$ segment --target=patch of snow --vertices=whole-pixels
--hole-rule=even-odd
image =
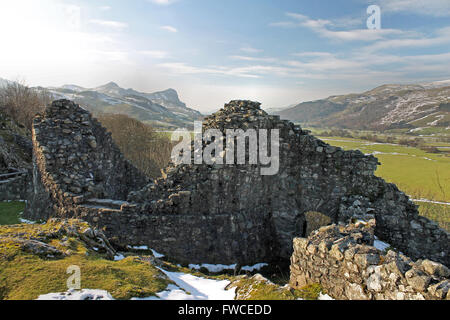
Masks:
[[[149,247],[144,245],[142,246],[132,246],[128,245],[127,247],[128,249],[139,250],[150,250],[147,248]]]
[[[334,299],[327,294],[322,294],[322,291],[319,295],[318,300],[336,300]]]
[[[375,239],[374,242],[374,247],[381,251],[385,251],[387,248],[392,247],[387,243],[377,239]]]
[[[237,264],[226,265],[220,264],[189,264],[188,268],[198,270],[202,268],[206,268],[209,272],[213,273],[217,273],[221,272],[225,270],[233,270],[236,268]],[[268,265],[267,263],[258,263],[252,266],[245,266],[241,267],[241,270],[248,271],[250,272],[257,271],[264,267]]]
[[[438,115],[434,118],[437,119],[429,123],[426,124],[432,126],[437,126],[439,121],[443,119],[446,116],[444,115]]]
[[[152,249],[148,248],[149,247],[145,245],[139,246],[133,246],[127,245],[127,248],[130,249],[135,250],[152,251],[153,255],[157,258],[161,258],[165,256],[164,255],[159,253]]]
[[[35,300],[114,300],[108,292],[104,290],[93,289],[89,289],[75,290],[71,289],[66,292],[58,293],[52,293],[41,295]]]
[[[20,222],[26,224],[36,224],[37,222],[21,218],[19,218]]]
[[[234,270],[236,266],[236,264],[229,265],[217,264],[200,264],[202,265],[196,264],[189,264],[188,268],[198,270],[202,268],[206,268],[209,272],[213,273],[217,273],[222,271],[225,270]]]
[[[408,131],[410,133],[417,132],[425,129],[429,127],[417,127],[419,128],[415,128]]]
[[[260,263],[256,264],[252,266],[245,266],[240,269],[251,272],[256,270],[260,270],[262,268],[266,266],[268,266],[268,264],[266,263]]]
[[[178,287],[190,293],[190,295],[186,295],[185,298],[200,300],[234,300],[235,296],[235,288],[228,290],[224,289],[231,283],[226,280],[214,280],[202,278],[191,275],[178,272],[171,272],[158,268],[162,272],[171,280],[175,282]],[[169,297],[173,294],[167,292],[168,290],[160,295]],[[176,291],[173,295],[180,296],[180,292]]]
[[[188,294],[183,290],[176,286],[177,285],[170,284],[166,289],[166,290],[156,294],[158,295],[144,298],[133,298],[130,300],[194,300],[193,296]]]
[[[116,254],[118,255],[114,256],[114,261],[119,261],[125,259],[125,258],[126,257],[121,254]]]
[[[435,201],[421,198],[422,199],[414,199],[410,196],[409,195],[411,201],[418,202],[430,203],[435,204],[446,205],[450,206],[450,203],[446,202]]]
[[[152,252],[155,258],[163,258],[165,255],[162,254],[155,251],[156,250],[150,249]]]

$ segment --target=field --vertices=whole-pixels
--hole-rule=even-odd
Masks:
[[[450,231],[450,186],[450,158],[445,154],[436,154],[428,153],[420,149],[416,148],[384,143],[376,143],[357,139],[337,137],[327,137],[322,140],[332,145],[341,147],[346,150],[353,149],[358,149],[367,154],[372,154],[378,158],[381,164],[375,174],[389,182],[394,183],[403,191],[414,199],[424,201],[415,201],[419,206],[419,210],[421,214],[431,219],[436,221],[443,227]],[[439,202],[448,203],[446,205],[432,202]]]
[[[24,211],[25,207],[25,203],[23,202],[0,202],[0,225],[8,225],[17,224],[21,223],[19,216],[20,216],[20,213]]]

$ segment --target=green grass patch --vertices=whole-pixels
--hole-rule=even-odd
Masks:
[[[419,205],[419,213],[423,216],[438,223],[440,227],[450,232],[450,206],[438,204],[418,202],[415,204]]]
[[[131,256],[119,261],[108,260],[101,254],[87,248],[83,242],[76,238],[61,235],[58,231],[58,222],[51,221],[44,225],[13,225],[0,227],[0,300],[25,300],[36,299],[40,295],[55,292],[67,292],[67,280],[70,275],[66,273],[69,266],[74,265],[79,266],[81,270],[81,287],[85,289],[102,289],[107,291],[116,299],[129,299],[133,297],[148,297],[165,290],[170,281],[155,267],[146,261],[135,256]],[[22,239],[37,239],[55,247],[67,254],[62,258],[43,258],[24,251],[21,246]],[[88,225],[81,222],[72,222],[82,229]]]
[[[440,154],[433,154],[427,153],[421,149],[390,144],[376,144],[366,141],[344,138],[335,137],[322,139],[327,143],[341,147],[346,150],[357,149],[367,154],[372,152],[378,158],[381,164],[377,169],[376,174],[384,179],[388,182],[395,183],[401,190],[415,198],[424,198],[437,201],[450,202],[450,158]]]
[[[25,203],[23,202],[0,202],[0,225],[8,225],[19,224],[20,222],[20,213],[22,213],[25,209]]]

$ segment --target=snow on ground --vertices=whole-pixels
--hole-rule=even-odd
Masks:
[[[412,201],[416,202],[420,202],[436,204],[445,205],[450,206],[450,203],[448,202],[443,202],[430,200],[421,198],[422,199],[415,199],[411,196],[409,196]]]
[[[76,290],[70,289],[69,291],[61,293],[52,293],[41,295],[35,300],[114,300],[108,292],[104,290],[92,289],[88,289]]]
[[[164,257],[164,255],[155,251],[156,250],[150,249],[152,252],[155,258],[160,258]]]
[[[20,222],[24,224],[36,224],[36,222],[34,221],[29,220],[21,218],[19,218]]]
[[[221,272],[225,270],[233,270],[235,269],[237,265],[235,264],[228,265],[218,264],[189,264],[188,268],[198,270],[202,268],[206,268],[209,272],[213,273],[217,273]],[[256,271],[268,265],[267,263],[259,263],[252,266],[244,266],[240,269],[242,270],[251,272],[256,270]]]
[[[21,223],[28,224],[36,224],[36,222],[34,221],[29,220],[21,218],[19,218],[19,220]],[[20,212],[19,215],[19,217],[23,215],[23,212]]]
[[[125,255],[124,257],[122,254],[118,254],[114,256],[114,261],[119,261],[125,259]]]
[[[154,296],[145,298],[133,298],[130,300],[194,300],[193,296],[188,294],[183,290],[176,286],[177,285],[170,284],[166,289],[166,290],[159,293],[157,293],[157,297]]]
[[[322,291],[319,295],[318,300],[336,300],[334,299],[327,294],[322,294]]]
[[[234,270],[236,266],[236,264],[229,265],[217,264],[213,265],[215,264],[190,264],[188,265],[189,269],[201,270],[199,269],[203,268],[207,269],[209,272],[213,273],[217,273],[220,272],[224,270]]]
[[[143,245],[145,246],[129,246],[128,244],[127,248],[135,250],[149,250],[147,246]]]
[[[266,266],[268,266],[268,264],[266,263],[260,263],[256,264],[252,266],[245,266],[240,269],[243,270],[247,271],[252,272],[256,270],[260,270],[262,268]]]
[[[374,247],[381,251],[385,251],[387,248],[391,247],[391,245],[378,239],[376,236],[374,242]]]
[[[157,293],[157,297],[153,296],[146,298],[132,298],[132,300],[234,300],[235,296],[235,288],[228,290],[224,290],[231,281],[223,280],[215,280],[198,277],[188,274],[177,272],[171,272],[158,268],[162,272],[171,280],[177,284],[170,284],[164,291]],[[114,300],[108,292],[103,290],[83,289],[78,291],[70,289],[69,291],[60,293],[52,293],[40,295],[37,300]]]
[[[186,298],[190,300],[234,300],[235,296],[235,288],[229,290],[225,290],[226,286],[231,282],[227,280],[215,280],[198,277],[188,274],[177,272],[170,272],[163,269],[159,268],[169,279],[175,282],[178,287],[190,293],[190,295],[186,295]],[[160,294],[166,297],[171,297],[172,295],[179,296],[180,292],[167,293],[167,290]]]
[[[148,246],[144,245],[140,246],[132,246],[128,245],[127,248],[135,250],[139,250],[152,251],[153,254],[155,258],[160,258],[164,257],[164,255],[160,253],[159,253],[153,249],[149,249]]]

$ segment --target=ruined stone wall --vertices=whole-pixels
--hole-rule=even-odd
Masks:
[[[67,100],[54,101],[46,110],[44,116],[38,116],[34,119],[32,131],[33,153],[33,181],[34,189],[26,214],[29,218],[40,219],[56,216],[72,216],[75,205],[83,202],[87,199],[93,198],[125,200],[129,192],[146,184],[149,180],[124,157],[118,148],[113,142],[110,134],[88,112],[72,102]]]
[[[33,125],[34,163],[34,193],[26,214],[32,219],[44,219],[55,216],[82,218],[102,228],[115,246],[146,245],[165,254],[175,260],[197,263],[242,263],[249,264],[281,258],[288,260],[292,253],[292,239],[303,235],[308,228],[305,213],[311,211],[319,212],[331,218],[333,222],[347,222],[354,217],[371,217],[377,220],[376,235],[414,258],[429,258],[449,265],[449,235],[427,219],[419,217],[416,207],[403,192],[373,175],[378,162],[374,156],[366,156],[359,151],[347,151],[328,145],[290,122],[269,115],[260,109],[260,103],[248,101],[232,101],[216,113],[205,119],[203,130],[214,128],[224,133],[228,129],[279,129],[280,137],[279,173],[267,176],[261,175],[262,164],[182,164],[169,166],[162,178],[145,185],[145,178],[123,158],[109,135],[86,111],[69,101],[55,101],[46,111],[44,116],[36,118]],[[208,144],[204,142],[202,147],[205,151]]]
[[[268,247],[264,245],[265,237],[261,226],[255,225],[250,229],[246,226],[249,222],[238,216],[228,215],[211,215],[207,216],[166,214],[162,215],[148,215],[143,213],[131,203],[121,203],[120,207],[114,208],[106,203],[92,203],[77,206],[73,216],[84,220],[95,226],[100,226],[107,237],[115,247],[124,249],[128,246],[138,246],[145,245],[165,255],[178,263],[232,263],[240,263],[244,264],[255,261],[264,261],[260,257],[270,257],[268,253],[263,251]]]
[[[5,173],[0,174],[0,201],[19,200],[26,200],[31,192],[32,188],[31,179],[30,180],[31,173],[25,170],[26,171],[20,171]]]
[[[333,222],[348,222],[355,217],[372,217],[379,220],[376,231],[377,236],[391,243],[414,258],[430,258],[450,265],[449,234],[427,219],[419,216],[415,204],[393,184],[389,184],[374,175],[378,162],[375,157],[365,155],[358,151],[345,151],[340,148],[331,146],[316,138],[289,122],[266,114],[257,103],[246,101],[232,101],[216,113],[206,118],[204,122],[204,131],[213,128],[225,133],[227,129],[280,129],[280,170],[275,176],[260,176],[260,165],[181,165],[169,167],[165,178],[160,179],[140,191],[130,195],[129,200],[145,204],[144,209],[150,214],[161,212],[202,215],[217,214],[237,214],[246,218],[250,225],[264,222],[267,242],[272,251],[281,257],[288,258],[292,252],[292,238],[302,235],[307,228],[305,214],[310,211],[319,212],[330,217]],[[179,191],[190,191],[190,201],[176,201]]]
[[[291,258],[291,268],[290,286],[299,289],[309,284],[318,283],[335,299],[363,300],[450,299],[450,270],[442,264],[427,260],[414,261],[402,254],[389,249],[387,253],[374,247],[374,229],[375,219],[365,223],[361,223],[344,226],[333,225],[321,228],[308,238],[294,238],[294,252]]]

